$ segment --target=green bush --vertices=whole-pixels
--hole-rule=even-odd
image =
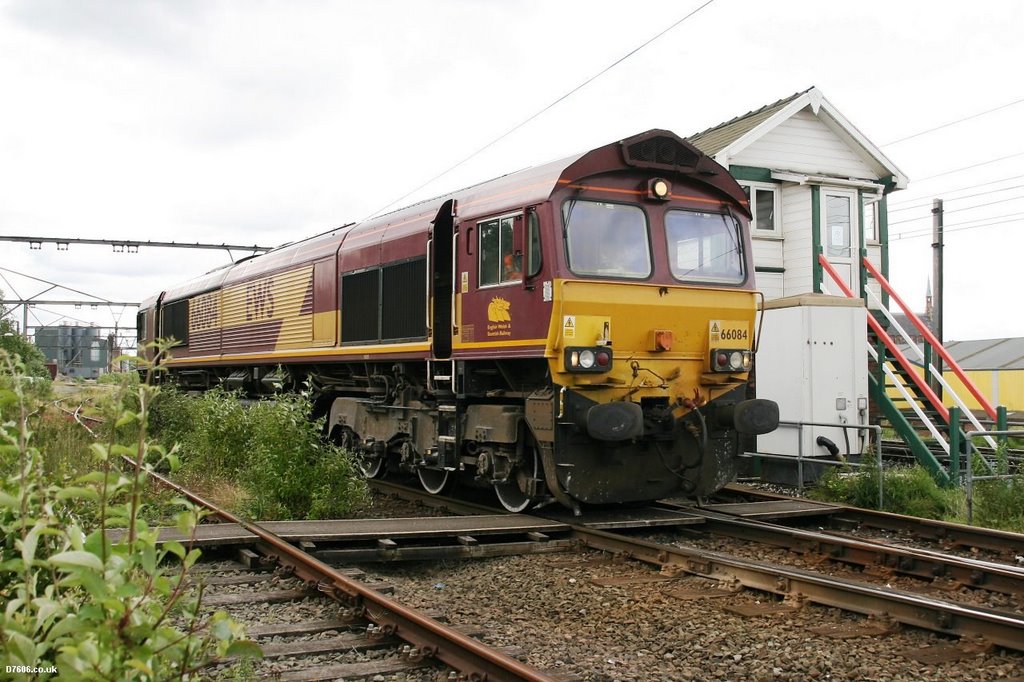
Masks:
[[[323,421],[310,421],[311,405],[307,396],[287,394],[245,405],[238,394],[217,388],[196,396],[166,388],[154,406],[154,433],[163,443],[177,443],[182,456],[181,477],[185,480],[223,494],[232,484],[242,487],[241,499],[236,505],[240,512],[255,519],[334,518],[352,515],[367,502],[367,489],[350,455],[322,438]]]
[[[962,494],[956,490],[944,489],[938,486],[928,471],[916,466],[885,469],[882,473],[883,501],[882,510],[902,514],[934,519],[944,519],[958,513],[962,507]],[[858,507],[879,509],[878,490],[879,472],[876,464],[872,461],[855,472],[844,470],[833,470],[826,473],[811,494],[814,498]]]
[[[19,679],[151,680],[196,679],[207,664],[223,656],[259,654],[258,646],[240,639],[240,628],[223,613],[203,614],[201,598],[188,589],[188,572],[200,554],[177,543],[157,544],[156,534],[145,521],[146,457],[151,454],[174,465],[175,457],[147,441],[147,414],[155,389],[147,385],[138,387],[138,411],[110,405],[106,438],[77,439],[63,414],[52,420],[26,390],[25,365],[0,350],[0,464],[5,474],[0,487],[0,601],[6,605],[0,616],[0,661],[43,671],[14,675]],[[202,513],[181,501],[177,525],[186,535],[192,533]],[[98,469],[67,481],[86,459],[78,449],[84,447]],[[130,426],[138,436],[133,446],[120,445],[115,434]],[[46,456],[51,444],[44,438],[55,438],[64,452],[58,457]],[[118,466],[122,454],[134,461],[126,474]],[[115,525],[126,529],[114,540],[106,532]]]

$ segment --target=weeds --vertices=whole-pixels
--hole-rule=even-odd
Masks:
[[[154,431],[164,443],[178,443],[182,456],[181,478],[189,484],[201,488],[213,498],[254,519],[337,518],[351,515],[367,502],[367,488],[348,454],[322,438],[322,421],[310,421],[311,404],[306,395],[285,394],[244,407],[239,395],[217,388],[194,397],[170,388],[164,390],[154,408]]]
[[[16,674],[15,678],[109,680],[191,680],[211,661],[223,656],[259,654],[258,646],[241,639],[239,627],[222,612],[211,615],[203,613],[201,597],[186,589],[188,572],[200,554],[174,542],[158,544],[156,534],[145,521],[147,468],[144,463],[149,456],[173,466],[176,458],[147,439],[148,407],[157,390],[149,385],[138,386],[133,394],[139,409],[126,409],[124,392],[102,408],[110,419],[98,437],[81,438],[62,414],[55,415],[31,397],[24,364],[0,350],[0,466],[5,474],[0,487],[0,598],[6,605],[0,616],[0,656],[8,666],[21,666],[43,672]],[[198,509],[178,500],[178,529],[189,536],[202,514]],[[123,454],[133,462],[127,474],[117,466]],[[126,531],[114,539],[106,531],[120,524]],[[125,429],[134,434],[131,446],[119,437]],[[80,475],[82,468],[99,467]]]
[[[896,513],[961,523],[966,523],[966,492],[961,488],[940,488],[924,467],[916,466],[886,469],[882,475],[884,510]],[[1024,474],[1018,474],[1003,480],[979,481],[974,483],[973,498],[973,524],[982,526],[1024,533]],[[878,470],[876,465],[868,465],[856,471],[831,471],[821,478],[811,496],[817,499],[873,509],[878,509]],[[1006,474],[1006,466],[1000,465],[997,470]],[[975,466],[981,475],[980,464]]]

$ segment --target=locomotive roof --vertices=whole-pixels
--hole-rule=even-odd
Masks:
[[[726,170],[691,144],[669,131],[655,129],[598,148],[518,171],[416,203],[360,223],[345,225],[312,238],[284,245],[260,255],[251,257],[223,269],[210,272],[167,290],[164,300],[171,301],[303,263],[309,263],[333,255],[347,239],[365,243],[374,240],[382,241],[386,233],[394,236],[415,232],[425,232],[445,202],[454,200],[459,218],[470,218],[545,202],[558,187],[600,173],[637,167],[685,175],[735,203],[744,212],[749,214],[745,195]]]

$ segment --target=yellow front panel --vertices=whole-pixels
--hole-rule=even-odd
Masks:
[[[554,283],[555,308],[550,325],[547,352],[552,373],[557,383],[587,390],[590,397],[599,400],[668,396],[672,402],[689,398],[710,399],[746,381],[746,373],[710,375],[709,354],[711,347],[744,350],[752,349],[755,326],[755,294],[749,291],[569,280],[559,280]],[[609,344],[613,351],[613,367],[610,372],[589,374],[565,371],[564,348],[572,346],[593,346]],[[669,350],[655,351],[655,331],[670,331],[673,339]]]

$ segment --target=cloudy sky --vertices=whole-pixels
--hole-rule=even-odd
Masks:
[[[276,245],[371,216],[516,126],[701,5],[705,0],[626,2],[611,0],[457,0],[356,2],[227,0],[0,0],[0,235],[128,239]],[[987,0],[975,3],[714,0],[694,16],[468,162],[405,198],[403,203],[602,144],[657,126],[686,136],[814,85],[911,178],[910,188],[891,197],[891,276],[906,298],[922,306],[930,267],[930,199],[948,200],[946,338],[956,339],[1024,336],[1024,319],[1017,312],[1024,203],[1024,89],[1018,73],[1024,61],[1024,2]],[[0,241],[0,288],[9,296],[29,297],[48,287],[30,275],[114,301],[132,301],[228,261],[222,252],[144,248],[137,254],[114,254],[109,246],[72,246],[65,252]],[[133,326],[134,310],[36,307],[30,326],[58,319]],[[968,119],[904,141],[900,139],[961,119]],[[47,298],[79,297],[56,289]]]

